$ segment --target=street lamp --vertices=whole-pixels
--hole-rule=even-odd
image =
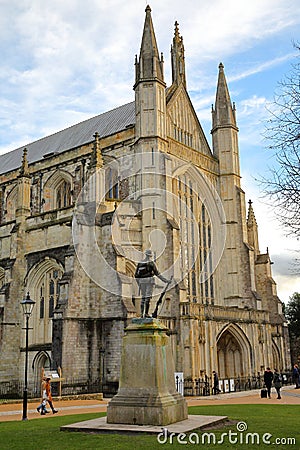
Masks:
[[[25,329],[26,333],[25,356],[25,379],[23,395],[23,411],[22,420],[27,420],[27,397],[28,389],[27,382],[28,360],[28,337],[29,323],[29,319],[33,309],[35,302],[30,297],[29,291],[25,298],[25,299],[20,302],[22,306],[24,315],[26,320],[26,324]]]

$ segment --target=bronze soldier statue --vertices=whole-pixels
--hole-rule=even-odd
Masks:
[[[162,280],[163,282],[168,283],[168,280],[160,274],[152,258],[153,255],[151,250],[145,250],[145,257],[137,266],[135,274],[139,287],[139,291],[142,297],[141,304],[141,318],[149,317],[149,308],[155,282],[153,277],[156,276]]]

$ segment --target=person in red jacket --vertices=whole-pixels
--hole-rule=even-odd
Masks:
[[[47,400],[51,409],[53,413],[54,414],[58,412],[59,411],[55,409],[53,405],[52,398],[50,382],[50,378],[48,376],[46,379],[45,388],[46,392]]]

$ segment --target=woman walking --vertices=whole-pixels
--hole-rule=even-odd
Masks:
[[[52,398],[50,382],[50,378],[48,376],[46,379],[45,388],[46,392],[47,400],[51,409],[53,413],[54,414],[58,412],[59,411],[55,409],[53,405]]]
[[[274,374],[273,383],[275,388],[277,392],[277,399],[281,399],[280,388],[281,390],[282,384],[282,379],[281,375],[276,368],[275,370],[274,368]]]

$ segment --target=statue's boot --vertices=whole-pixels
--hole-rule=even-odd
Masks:
[[[149,317],[147,318],[151,317],[149,315],[149,310],[150,302],[146,303],[145,313],[145,317]]]
[[[144,302],[142,302],[141,305],[141,318],[144,318]]]

